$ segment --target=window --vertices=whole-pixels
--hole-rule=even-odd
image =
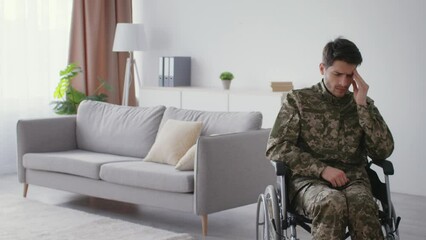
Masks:
[[[52,107],[49,103],[53,100],[53,92],[59,80],[59,71],[66,67],[68,60],[69,36],[72,10],[72,0],[0,0],[0,133],[0,173],[15,171],[16,159],[16,121],[21,118],[28,118],[53,116]]]

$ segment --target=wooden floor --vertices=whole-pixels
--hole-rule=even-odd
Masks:
[[[80,195],[42,187],[32,186],[30,185],[27,198],[46,203],[84,211],[113,218],[117,218],[131,222],[177,232],[185,232],[191,234],[197,239],[202,239],[200,218],[196,215],[185,213],[119,202],[96,198],[92,198]],[[255,214],[256,206],[253,204],[247,206],[238,208],[209,215],[209,234],[206,240],[242,240],[255,239]],[[398,215],[402,217],[400,228],[400,235],[403,240],[426,240],[426,197],[416,196],[403,194],[393,193],[392,200],[394,204]],[[0,193],[9,193],[22,196],[23,185],[18,183],[16,174],[10,174],[8,175],[0,175]],[[300,239],[310,239],[309,235],[304,232],[301,228],[298,232]]]

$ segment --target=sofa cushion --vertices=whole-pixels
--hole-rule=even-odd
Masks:
[[[195,144],[200,134],[202,126],[202,122],[193,122],[181,121],[169,119],[162,128],[159,132],[157,136],[154,144],[148,154],[144,160],[145,161],[169,164],[170,165],[176,165],[181,157],[185,155],[189,148]]]
[[[71,150],[71,151],[39,153],[28,153],[23,156],[23,165],[25,168],[39,170],[57,172],[65,173],[96,179],[100,179],[99,174],[101,165],[106,163],[126,161],[139,161],[143,160],[139,158],[119,156],[115,155],[91,152],[80,150]]]
[[[203,122],[203,128],[201,134],[202,135],[221,134],[225,133],[240,132],[252,130],[257,130],[261,128],[262,124],[262,114],[259,112],[218,112],[200,111],[194,110],[180,109],[173,107],[168,107],[165,111],[161,123],[160,128],[165,124],[168,119],[172,119],[184,121],[199,121]]]
[[[120,106],[102,102],[92,101],[83,101],[79,106],[77,114],[76,133],[78,148],[91,151],[142,158],[145,157],[154,142],[165,107],[161,106],[146,108],[138,107]]]
[[[182,171],[190,171],[194,170],[195,160],[196,154],[197,144],[194,144],[185,154],[178,162],[175,167],[175,169]]]
[[[194,175],[193,171],[189,172],[178,171],[174,169],[174,166],[150,162],[139,161],[137,162],[126,162],[105,164],[101,166],[100,175],[101,179],[108,182],[119,184],[164,191],[184,193],[189,193],[194,191]]]

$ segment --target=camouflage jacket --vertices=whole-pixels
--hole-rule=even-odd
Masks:
[[[372,99],[367,98],[367,106],[357,105],[353,97],[353,92],[348,92],[343,98],[336,98],[326,89],[324,83],[320,82],[310,88],[295,90],[288,94],[283,103],[274,125],[271,131],[267,146],[266,155],[271,160],[285,161],[292,171],[293,191],[305,185],[307,181],[315,179],[321,180],[321,173],[327,165],[338,168],[345,172],[350,181],[360,180],[368,182],[365,166],[368,156],[373,159],[385,159],[392,153],[394,146],[393,137]]]

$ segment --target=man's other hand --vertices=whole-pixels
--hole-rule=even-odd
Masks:
[[[359,105],[366,106],[367,104],[367,94],[369,87],[369,86],[363,79],[357,71],[356,68],[353,73],[353,81],[352,83],[354,96],[355,102]]]
[[[339,169],[328,166],[323,170],[322,174],[321,172],[321,177],[327,181],[334,187],[340,187],[346,185],[349,181],[349,180],[346,176],[345,172]]]

